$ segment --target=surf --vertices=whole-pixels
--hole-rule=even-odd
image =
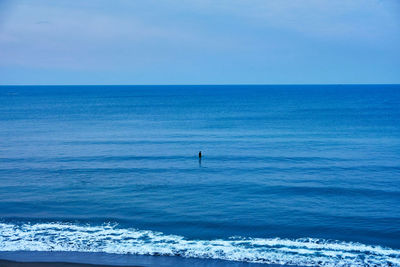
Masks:
[[[261,238],[233,237],[226,239],[200,240],[190,240],[183,236],[164,234],[160,232],[130,228],[122,228],[117,224],[105,223],[101,225],[94,225],[59,222],[37,223],[26,223],[0,223],[0,251],[19,251],[100,252],[114,254],[125,254],[161,256],[176,256],[188,258],[215,259],[255,263],[278,264],[310,266],[400,266],[400,250],[386,247],[370,245],[354,242],[346,242],[342,241],[311,238],[288,239],[280,238]]]

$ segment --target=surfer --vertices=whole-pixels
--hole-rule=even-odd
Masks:
[[[201,167],[201,160],[202,154],[200,150],[198,155],[199,157],[199,167]]]

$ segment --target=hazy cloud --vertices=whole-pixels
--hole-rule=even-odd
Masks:
[[[53,81],[48,77],[48,83],[110,83],[319,83],[364,82],[400,82],[400,55],[398,51],[400,46],[400,30],[398,4],[393,0],[339,0],[335,1],[321,0],[225,0],[137,1],[117,0],[112,2],[103,0],[72,1],[28,0],[12,1],[12,7],[5,8],[3,0],[3,13],[7,13],[0,29],[0,83],[38,83],[35,77],[43,83],[51,73]]]

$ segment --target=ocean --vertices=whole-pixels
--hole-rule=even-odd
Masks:
[[[183,86],[0,86],[0,258],[28,260],[36,255],[75,255],[75,260],[84,262],[86,255],[109,255],[115,264],[124,264],[130,256],[168,256],[174,259],[220,260],[244,264],[251,263],[316,266],[400,266],[400,85],[286,85]]]

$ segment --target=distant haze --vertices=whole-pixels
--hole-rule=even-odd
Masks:
[[[8,1],[0,0],[0,84],[238,84],[253,84],[400,83],[400,5],[398,0],[233,0],[163,0],[155,1],[93,0],[81,1],[59,0],[34,0]]]

